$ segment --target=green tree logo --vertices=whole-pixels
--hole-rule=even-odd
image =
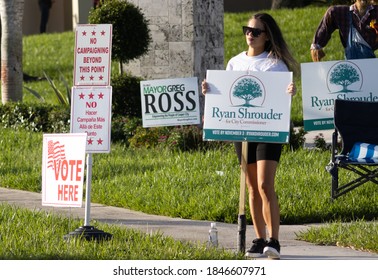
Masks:
[[[263,97],[263,91],[261,83],[260,84],[257,80],[250,78],[252,77],[242,77],[241,79],[237,80],[234,87],[233,88],[232,92],[232,96],[238,99],[242,99],[244,103],[238,106],[245,107],[254,107],[257,105],[252,105],[251,102],[256,99],[262,97]]]
[[[349,88],[353,85],[358,86],[357,84],[359,81],[361,85],[362,74],[358,67],[354,64],[347,62],[349,63],[337,63],[334,67],[330,69],[328,81],[330,85],[335,85],[334,90],[329,91],[335,93],[341,93],[339,92],[345,93],[358,91],[361,87],[358,90]]]

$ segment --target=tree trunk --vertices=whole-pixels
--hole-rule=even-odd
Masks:
[[[1,81],[2,103],[4,104],[11,101],[14,102],[22,101],[23,79],[22,61],[23,51],[23,46],[22,23],[24,7],[24,0],[0,0],[1,31]]]

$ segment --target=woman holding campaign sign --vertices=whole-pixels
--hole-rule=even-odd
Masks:
[[[252,247],[246,252],[246,256],[251,257],[257,257],[265,255],[271,258],[280,259],[279,227],[280,225],[280,214],[278,200],[274,187],[276,171],[281,154],[282,144],[249,142],[248,145],[248,155],[246,181],[249,193],[249,202],[254,229],[256,233],[257,238],[253,240]],[[298,65],[290,52],[279,27],[276,22],[269,14],[263,13],[259,13],[252,16],[249,20],[247,26],[243,26],[242,29],[248,46],[248,50],[244,51],[230,59],[225,70],[242,71],[292,71],[297,70]],[[235,142],[235,148],[240,164],[241,162],[242,142]],[[295,95],[296,91],[295,85],[292,82],[287,89],[288,94]],[[206,94],[208,87],[206,80],[202,81],[202,93]],[[269,239],[267,239],[267,230],[269,234]]]

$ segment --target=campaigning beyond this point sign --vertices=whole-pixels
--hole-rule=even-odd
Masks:
[[[209,87],[205,100],[204,131],[204,140],[237,141],[281,143],[287,143],[289,139],[290,127],[291,97],[287,92],[287,87],[292,81],[292,72],[254,72],[240,71],[208,70],[206,79]]]
[[[74,71],[74,86],[86,86],[91,85],[104,86],[108,86],[110,83],[111,48],[112,42],[112,24],[99,24],[97,25],[78,25],[76,29],[76,41]]]
[[[71,133],[87,133],[87,140],[86,151],[93,153],[101,153],[110,152],[111,132],[111,107],[112,101],[111,87],[72,87],[72,94],[71,117]]]
[[[85,156],[86,134],[43,134],[42,178],[42,205],[47,206],[74,207],[82,207],[83,186],[85,163]]]
[[[329,61],[324,62],[306,63],[301,63],[302,91],[304,129],[307,131],[329,129],[334,129],[334,104],[336,99],[364,101],[369,102],[378,102],[378,94],[376,70],[378,67],[378,59],[359,59],[357,60]]]
[[[195,77],[187,78],[165,79],[146,81],[141,81],[140,85],[143,121],[143,127],[169,126],[199,124],[200,122],[200,113],[198,89],[198,79]]]

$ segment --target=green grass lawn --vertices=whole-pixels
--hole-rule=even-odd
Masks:
[[[113,143],[109,154],[94,154],[93,159],[91,200],[94,202],[137,210],[147,213],[192,219],[209,220],[232,223],[237,222],[240,171],[232,145],[219,149],[204,151],[181,152],[165,149],[127,148],[123,145]],[[331,176],[324,170],[330,155],[328,151],[307,150],[302,149],[295,151],[284,150],[276,178],[277,193],[280,199],[281,215],[281,223],[286,224],[317,223],[335,220],[348,221],[359,219],[373,220],[377,215],[378,211],[377,196],[378,190],[374,184],[366,184],[332,202],[330,198]],[[42,134],[8,129],[1,129],[0,134],[2,149],[0,155],[0,186],[37,192],[41,192],[42,144]],[[217,171],[222,171],[224,175],[219,175]],[[16,139],[24,139],[22,142]]]
[[[138,210],[147,213],[192,219],[209,220],[233,223],[237,222],[239,191],[239,181],[240,171],[231,145],[223,148],[204,152],[180,152],[163,149],[131,149],[119,144],[113,143],[110,154],[95,154],[93,158],[91,201],[103,204]],[[352,222],[358,220],[363,226],[363,221],[375,221],[378,211],[377,196],[378,190],[375,184],[367,184],[331,202],[330,197],[331,176],[324,169],[329,160],[329,151],[305,150],[290,151],[285,149],[277,174],[276,187],[280,203],[282,224],[327,223],[337,222],[340,227],[344,227],[343,222]],[[0,134],[2,149],[0,153],[0,186],[37,192],[41,192],[42,142],[42,134],[8,129],[1,129]],[[362,226],[360,233],[355,235],[357,243],[362,236],[378,241],[378,234],[371,234]],[[345,235],[331,234],[332,238],[341,244]],[[319,243],[318,239],[312,240],[317,234],[309,234],[302,238]],[[373,228],[369,231],[378,232],[378,223],[369,223]],[[247,206],[247,218],[250,223],[249,211]],[[218,171],[222,171],[224,175],[219,175]],[[22,143],[16,139],[23,139]]]
[[[185,260],[242,259],[244,255],[213,247],[208,247],[204,244],[186,243],[177,241],[172,238],[157,234],[148,235],[137,230],[127,229],[113,225],[95,223],[91,225],[112,233],[112,239],[104,241],[94,242],[73,238],[67,241],[62,237],[82,225],[78,220],[73,219],[40,211],[32,211],[0,203],[0,260]]]

